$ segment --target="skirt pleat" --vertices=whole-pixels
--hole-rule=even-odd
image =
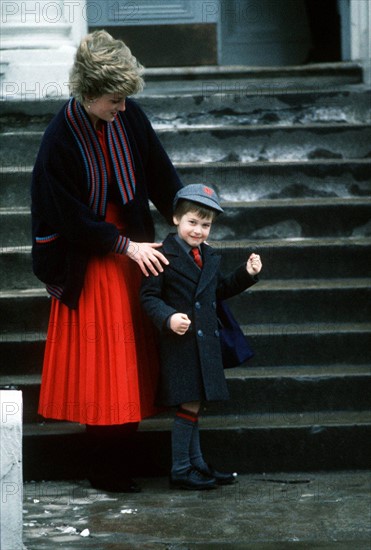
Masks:
[[[158,413],[159,409],[154,405],[159,373],[159,362],[157,341],[153,326],[141,308],[139,300],[141,273],[139,266],[127,257],[113,253],[103,257],[94,257],[89,263],[77,309],[71,310],[57,299],[52,298],[50,317],[45,352],[39,406],[39,414],[45,417],[94,425],[109,425],[136,422]]]

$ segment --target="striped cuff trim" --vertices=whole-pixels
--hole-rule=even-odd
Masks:
[[[121,235],[119,235],[114,244],[113,249],[114,252],[120,254],[126,254],[130,243],[130,239]]]
[[[42,237],[37,237],[36,235],[35,239],[36,243],[41,244],[47,244],[54,241],[59,238],[59,234],[57,233],[56,233]]]
[[[55,298],[59,300],[61,299],[63,292],[64,288],[60,286],[54,285],[46,285],[46,289],[49,294]]]

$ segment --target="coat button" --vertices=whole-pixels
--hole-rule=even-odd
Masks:
[[[219,330],[215,330],[214,333],[215,336],[218,337],[220,336],[220,334]]]
[[[196,301],[198,302],[195,302],[195,308],[197,309],[201,309],[201,305],[200,302]]]
[[[198,330],[197,333],[199,337],[203,337],[203,331],[202,330]]]
[[[212,305],[213,309],[216,309],[217,305],[215,301],[211,303],[213,304]]]

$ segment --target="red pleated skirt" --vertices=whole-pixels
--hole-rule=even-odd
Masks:
[[[73,311],[56,299],[52,298],[51,310],[45,352],[38,414],[48,418],[94,425],[110,425],[136,422],[160,412],[154,404],[159,372],[158,346],[153,326],[142,310],[139,301],[141,270],[137,264],[125,256],[112,253],[102,257],[94,257],[89,263],[77,309]],[[106,219],[119,225],[119,209],[110,204]]]

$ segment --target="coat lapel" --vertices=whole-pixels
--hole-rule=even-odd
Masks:
[[[178,272],[183,276],[193,281],[197,285],[196,294],[197,295],[204,291],[214,277],[219,268],[221,257],[208,245],[202,244],[203,267],[201,271],[193,260],[182,248],[176,241],[173,234],[169,234],[163,242],[163,250],[171,262],[172,269]]]
[[[210,283],[215,276],[219,269],[221,258],[210,246],[203,244],[202,245],[203,267],[201,271],[197,290],[196,295],[201,294]]]
[[[181,247],[174,238],[174,234],[169,234],[163,242],[163,250],[165,254],[169,259],[172,268],[183,276],[193,281],[197,286],[198,280],[199,282],[201,272],[190,256],[187,256],[186,252]]]

